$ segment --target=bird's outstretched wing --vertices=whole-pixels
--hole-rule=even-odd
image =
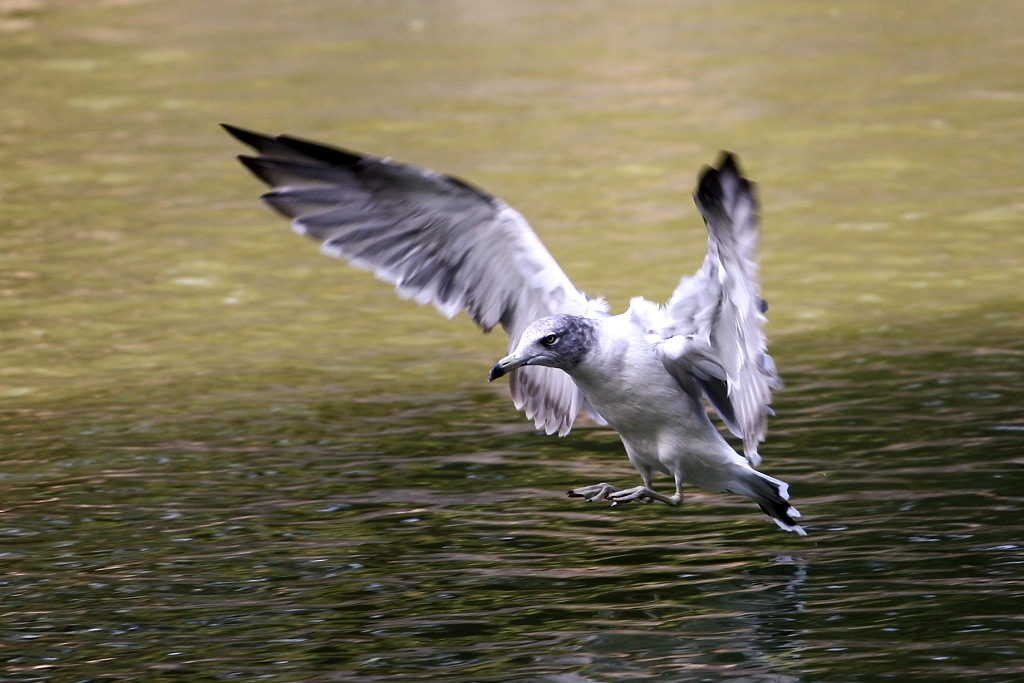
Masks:
[[[752,184],[742,176],[733,155],[724,153],[718,168],[704,168],[694,198],[708,229],[708,252],[701,268],[692,276],[682,278],[660,318],[661,328],[657,331],[662,340],[659,350],[666,367],[686,387],[698,385],[732,432],[743,439],[745,455],[755,466],[761,461],[756,449],[765,436],[773,389],[782,387],[774,363],[767,353],[763,327],[767,306],[760,294],[757,258],[758,231],[757,220],[757,203]]]
[[[536,319],[556,313],[583,315],[607,312],[602,300],[590,300],[574,286],[520,214],[504,202],[460,180],[420,168],[286,136],[270,137],[224,124],[230,134],[256,151],[258,156],[239,156],[241,163],[273,189],[262,198],[278,212],[291,219],[294,231],[321,242],[323,252],[374,272],[380,278],[395,285],[399,296],[434,306],[450,319],[463,309],[485,332],[500,324],[510,337],[509,350],[515,347],[523,330]],[[514,372],[509,382],[515,404],[548,433],[567,434],[580,409],[591,410],[571,378],[560,370],[543,367],[524,367]]]

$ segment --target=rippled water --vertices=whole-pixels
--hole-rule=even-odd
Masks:
[[[0,509],[0,681],[230,680],[311,681],[718,681],[1021,680],[1024,676],[1024,428],[1022,424],[1024,225],[1019,8],[1013,3],[933,3],[928,14],[890,3],[514,3],[254,3],[230,0],[217,3],[1,2],[0,176]],[[764,200],[764,289],[771,303],[770,342],[787,385],[777,398],[763,469],[790,482],[809,537],[784,535],[746,499],[688,490],[684,506],[592,506],[563,496],[572,485],[636,479],[611,431],[580,426],[565,440],[537,435],[485,375],[505,342],[395,299],[387,286],[322,256],[254,202],[261,188],[230,158],[240,150],[216,128],[219,121],[319,138],[456,172],[493,190],[523,210],[578,285],[623,307],[631,294],[666,297],[679,274],[700,264],[703,231],[688,196],[697,171],[722,146],[738,151]]]
[[[5,465],[8,504],[3,523],[6,655],[11,680],[104,680],[152,675],[334,680],[601,680],[657,675],[670,680],[862,680],[891,675],[1012,680],[1020,676],[1021,466],[1015,408],[1004,404],[1024,366],[1019,355],[998,353],[909,355],[900,353],[854,356],[789,374],[800,390],[787,392],[772,449],[771,469],[790,478],[811,535],[804,540],[780,533],[743,499],[692,493],[681,510],[650,506],[613,509],[566,500],[559,492],[598,475],[633,479],[611,435],[588,429],[560,442],[504,426],[501,402],[467,392],[346,401],[293,396],[306,414],[273,414],[249,423],[243,410],[207,420],[181,418],[192,432],[177,439],[152,438],[170,425],[124,425],[122,434],[70,430],[78,440],[37,449]]]

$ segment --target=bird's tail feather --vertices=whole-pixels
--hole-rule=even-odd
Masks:
[[[732,492],[747,496],[754,500],[764,512],[770,516],[781,529],[805,536],[807,532],[793,519],[800,517],[800,513],[789,503],[788,485],[784,482],[749,468],[742,468],[735,484],[730,488]]]

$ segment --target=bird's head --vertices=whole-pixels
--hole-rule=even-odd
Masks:
[[[527,365],[538,365],[556,368],[569,372],[581,362],[587,353],[595,336],[595,320],[585,317],[563,314],[559,314],[537,320],[527,327],[513,351],[494,365],[489,374],[489,381],[502,377],[516,368]]]

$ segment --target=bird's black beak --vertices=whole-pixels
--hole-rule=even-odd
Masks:
[[[504,376],[516,368],[526,364],[528,359],[516,357],[514,354],[510,354],[496,363],[489,372],[488,379],[489,382]]]

